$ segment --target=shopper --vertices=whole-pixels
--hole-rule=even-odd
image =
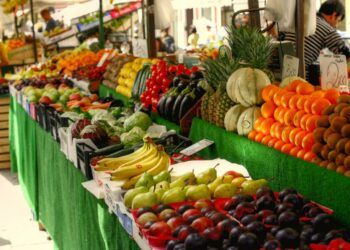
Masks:
[[[171,54],[175,52],[176,51],[174,38],[169,34],[169,28],[168,28],[161,30],[161,40],[162,44],[164,47],[165,51],[169,54]]]
[[[207,31],[206,38],[205,43],[206,41],[206,45],[208,45],[212,44],[216,42],[216,36],[212,30],[210,25],[207,25],[206,27]]]
[[[190,31],[190,36],[189,34],[188,41],[189,49],[192,50],[197,48],[199,39],[199,33],[198,35],[197,30],[195,26],[193,26]]]
[[[350,56],[350,51],[348,47],[337,31],[336,28],[338,23],[344,19],[345,15],[345,10],[344,6],[340,1],[336,0],[328,0],[322,4],[317,14],[316,25],[316,30],[314,34],[307,37],[305,37],[305,64],[306,74],[308,77],[309,70],[309,66],[317,60],[320,54],[323,49],[328,48],[332,52],[336,54],[344,54],[348,59]],[[285,40],[294,42],[296,41],[296,37],[294,33],[286,33],[288,32],[280,34],[280,37]]]
[[[50,9],[43,9],[40,13],[46,24],[46,28],[45,31],[48,32],[49,32],[55,29],[58,25],[57,21],[53,19],[49,10]]]

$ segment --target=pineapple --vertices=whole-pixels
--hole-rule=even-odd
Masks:
[[[216,123],[212,123],[219,127],[224,128],[224,122],[225,116],[227,112],[234,104],[234,103],[229,97],[226,91],[226,87],[223,91],[222,88],[219,88],[216,93],[219,97],[218,101],[213,105],[215,105],[214,122]]]

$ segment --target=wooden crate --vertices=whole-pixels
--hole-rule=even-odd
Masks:
[[[9,137],[8,139],[9,134],[8,130],[9,126],[9,121],[8,123],[9,117],[9,103],[10,99],[7,97],[0,97],[0,169],[6,169],[10,168],[10,156]]]

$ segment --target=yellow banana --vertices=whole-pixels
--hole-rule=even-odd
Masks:
[[[157,146],[155,144],[151,144],[149,147],[149,150],[148,150],[143,154],[137,157],[136,157],[132,160],[120,166],[119,168],[122,168],[132,166],[141,162],[145,160],[145,159],[150,157],[153,156],[155,157],[158,153]]]
[[[120,180],[127,179],[134,176],[138,175],[147,171],[153,167],[160,161],[162,157],[160,153],[159,153],[155,156],[150,156],[146,158],[146,159],[139,163],[137,163],[131,166],[120,168],[112,172],[113,177],[116,177],[113,179]]]

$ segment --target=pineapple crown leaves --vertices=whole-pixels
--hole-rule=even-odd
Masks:
[[[247,65],[254,68],[262,69],[266,69],[269,61],[272,54],[273,48],[270,38],[263,36],[259,30],[254,28],[244,27],[236,29],[232,26],[227,26],[226,29],[228,35],[226,39],[230,47],[233,57],[239,60],[241,64]]]

